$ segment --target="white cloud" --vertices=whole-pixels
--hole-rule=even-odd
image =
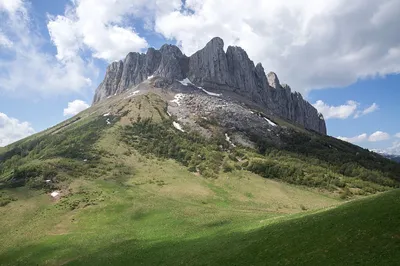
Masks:
[[[400,157],[400,141],[397,141],[393,142],[392,146],[388,148],[384,149],[374,150],[376,152],[386,154],[395,155],[399,155]]]
[[[23,1],[21,0],[0,0],[0,11],[3,11],[1,10],[11,13],[13,13],[22,8],[23,8]]]
[[[75,100],[73,101],[68,103],[68,107],[64,109],[63,113],[65,117],[66,116],[73,116],[88,108],[90,105],[85,102],[81,100]]]
[[[379,110],[379,106],[375,103],[373,103],[373,104],[362,111],[358,111],[354,117],[354,118],[358,118],[365,115],[372,113],[378,110]]]
[[[2,46],[7,48],[11,48],[13,45],[12,41],[8,39],[9,38],[1,33],[3,32],[0,32],[0,47]]]
[[[0,90],[12,92],[13,95],[18,95],[27,97],[38,94],[42,96],[46,96],[57,94],[66,94],[72,92],[81,92],[86,89],[90,89],[93,79],[97,77],[97,70],[93,65],[91,61],[86,61],[78,57],[61,62],[57,60],[52,54],[43,51],[42,46],[45,42],[43,38],[36,30],[35,26],[29,17],[29,10],[25,3],[20,1],[20,5],[16,6],[7,1],[1,0],[4,7],[4,3],[8,3],[7,9],[4,9],[5,13],[1,16],[2,22],[2,31],[7,40],[13,40],[12,47],[8,41],[8,51],[10,55],[0,61]]]
[[[373,142],[383,141],[386,140],[390,139],[390,135],[388,133],[380,131],[376,131],[376,132],[370,135],[368,139],[368,141]]]
[[[390,139],[390,135],[388,133],[380,131],[377,131],[375,132],[369,136],[365,133],[362,134],[354,137],[341,137],[343,136],[336,137],[341,140],[353,143],[357,143],[369,141],[370,142],[376,142],[388,140]]]
[[[21,122],[17,119],[9,117],[5,114],[0,112],[0,147],[5,146],[18,140],[28,136],[35,133],[35,131],[30,124],[31,123],[25,122]]]
[[[238,45],[246,49],[253,60],[262,62],[266,70],[273,70],[287,83],[300,92],[304,92],[318,88],[346,86],[360,79],[400,72],[400,37],[399,33],[400,17],[400,0],[367,1],[363,0],[348,1],[342,0],[291,0],[287,1],[275,0],[255,0],[249,1],[233,0],[228,3],[222,0],[194,0],[178,1],[174,0],[167,5],[164,1],[156,1],[155,30],[169,39],[174,39],[182,46],[185,53],[190,54],[202,47],[214,36],[221,36],[227,45]]]
[[[338,106],[330,106],[320,100],[318,100],[313,106],[321,113],[322,113],[325,119],[333,119],[331,118],[345,119],[353,115],[356,111],[358,107],[359,103],[349,100],[346,104]]]
[[[135,1],[125,0],[116,1],[102,0],[76,0],[67,9],[64,16],[51,17],[47,25],[51,38],[57,49],[57,58],[63,60],[71,58],[78,55],[79,50],[86,48],[92,51],[93,57],[105,60],[111,62],[125,57],[128,52],[136,52],[140,51],[148,46],[147,40],[139,36],[133,27],[127,26],[128,22],[126,17],[143,16],[148,2],[144,0]]]
[[[400,138],[400,132],[398,133],[396,133],[395,136],[396,138]]]
[[[342,136],[337,137],[338,139],[349,142],[353,143],[357,143],[366,141],[368,139],[368,135],[365,133],[362,134],[354,137],[340,137]]]

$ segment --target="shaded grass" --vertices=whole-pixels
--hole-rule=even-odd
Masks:
[[[291,216],[277,217],[242,215],[228,218],[223,214],[198,213],[197,217],[185,217],[181,210],[176,210],[173,202],[166,201],[166,209],[134,208],[129,212],[132,207],[126,204],[114,204],[102,210],[90,209],[75,218],[80,221],[75,233],[56,235],[44,238],[40,243],[24,245],[19,249],[12,249],[0,255],[0,260],[4,265],[25,264],[58,264],[65,261],[69,265],[266,265],[397,265],[400,255],[397,251],[400,246],[400,230],[398,226],[400,219],[400,191],[396,190],[372,197],[352,202],[327,211],[317,212],[309,212],[305,215],[296,214]],[[107,230],[98,235],[100,220],[103,228],[107,224]]]

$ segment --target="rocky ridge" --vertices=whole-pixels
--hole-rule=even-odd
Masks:
[[[259,106],[262,106],[265,111],[295,123],[322,134],[326,134],[326,126],[323,116],[297,92],[293,93],[288,85],[282,85],[275,73],[271,72],[266,75],[263,67],[260,63],[256,65],[250,59],[245,50],[239,47],[229,46],[225,53],[223,40],[217,37],[211,40],[205,47],[187,58],[176,45],[164,45],[158,50],[150,47],[146,54],[134,53],[129,53],[123,61],[114,62],[108,66],[104,80],[97,89],[94,97],[93,105],[110,96],[121,93],[153,76],[164,78],[171,81],[187,79],[196,86],[217,92],[228,91],[239,95],[248,99]]]

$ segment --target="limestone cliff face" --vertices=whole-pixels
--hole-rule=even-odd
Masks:
[[[164,45],[158,51],[151,47],[146,54],[134,53],[129,53],[126,58],[122,61],[112,63],[107,69],[105,79],[97,88],[93,102],[94,104],[109,96],[118,94],[142,82],[151,76],[156,76],[166,78],[170,80],[182,80],[187,78],[195,85],[216,90],[229,90],[247,98],[256,103],[263,106],[269,111],[276,115],[301,125],[309,129],[326,135],[326,126],[323,116],[309,103],[303,99],[300,93],[292,92],[288,85],[281,85],[277,75],[271,71],[267,76],[261,63],[256,65],[249,58],[245,50],[239,47],[229,46],[225,53],[223,40],[217,37],[212,39],[205,47],[189,57],[185,56],[177,46],[171,45]]]

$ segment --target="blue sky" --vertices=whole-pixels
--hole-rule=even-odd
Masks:
[[[379,149],[394,153],[400,153],[400,126],[398,118],[400,107],[397,102],[400,98],[400,1],[394,0],[372,1],[355,0],[351,6],[344,0],[314,0],[284,1],[272,0],[232,1],[229,6],[218,0],[157,1],[153,0],[57,0],[0,0],[0,146],[52,126],[89,106],[96,88],[103,78],[106,66],[113,61],[121,59],[130,51],[144,52],[148,47],[158,48],[166,42],[177,44],[188,55],[200,48],[212,37],[221,36],[227,45],[241,45],[255,62],[261,62],[266,70],[276,72],[282,83],[288,83],[295,90],[299,91],[325,115],[329,134],[371,149]]]

